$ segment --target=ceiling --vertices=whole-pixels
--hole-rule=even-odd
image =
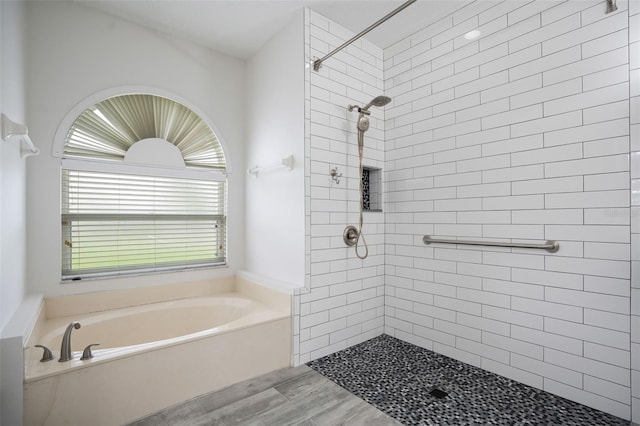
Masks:
[[[326,0],[130,0],[124,1],[104,0],[77,0],[84,4],[107,13],[154,29],[181,36],[199,44],[237,58],[245,59],[256,53],[265,43],[306,6],[312,9],[352,31],[358,33],[402,4],[404,0],[348,0],[344,1]],[[426,26],[440,19],[465,4],[465,0],[419,0],[364,37],[381,48],[387,47]]]

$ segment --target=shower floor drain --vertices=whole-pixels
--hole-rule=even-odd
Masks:
[[[442,399],[449,395],[448,394],[448,393],[436,388],[431,391],[430,394],[431,395],[438,399]]]

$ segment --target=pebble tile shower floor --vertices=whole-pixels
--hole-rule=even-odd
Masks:
[[[383,335],[376,338],[308,363],[313,369],[402,423],[406,425],[533,425],[629,425],[628,421],[565,399],[402,341],[387,335]],[[444,391],[445,396],[438,392],[433,390]]]

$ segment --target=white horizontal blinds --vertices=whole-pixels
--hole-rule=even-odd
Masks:
[[[167,141],[179,147],[187,167],[201,167],[222,170],[226,169],[223,151],[217,138],[209,126],[196,114],[188,108],[172,100],[154,95],[136,94],[128,94],[105,99],[84,111],[72,125],[68,134],[64,152],[65,157],[75,157],[123,160],[126,152],[132,144],[144,139],[159,138]]]
[[[62,169],[62,214],[63,260],[62,271],[63,279],[96,275],[110,275],[140,271],[153,271],[220,264],[225,263],[225,196],[225,182],[135,175],[93,171]]]

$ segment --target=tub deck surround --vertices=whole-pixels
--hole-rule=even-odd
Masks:
[[[162,285],[149,287],[140,287],[127,289],[77,294],[46,299],[45,312],[47,318],[53,318],[104,311],[159,302],[169,301],[180,299],[199,297],[231,292],[235,290],[235,277],[231,275],[226,277],[211,280]]]
[[[185,284],[185,292],[180,285],[166,286],[74,296],[45,300],[37,324],[25,347],[24,424],[120,424],[198,395],[290,365],[291,359],[291,295],[266,288],[242,278],[223,278],[217,287],[215,282]],[[83,327],[73,331],[71,339],[73,361],[58,362],[61,338],[65,328],[71,321],[79,321]],[[34,344],[44,344],[52,349],[56,360],[40,363],[41,349],[33,348]],[[81,351],[92,342],[102,344],[93,348],[94,359],[80,361]],[[130,307],[128,296],[143,297],[144,292],[152,302]],[[73,314],[61,315],[64,306]],[[123,300],[124,307],[117,307],[117,299]]]

